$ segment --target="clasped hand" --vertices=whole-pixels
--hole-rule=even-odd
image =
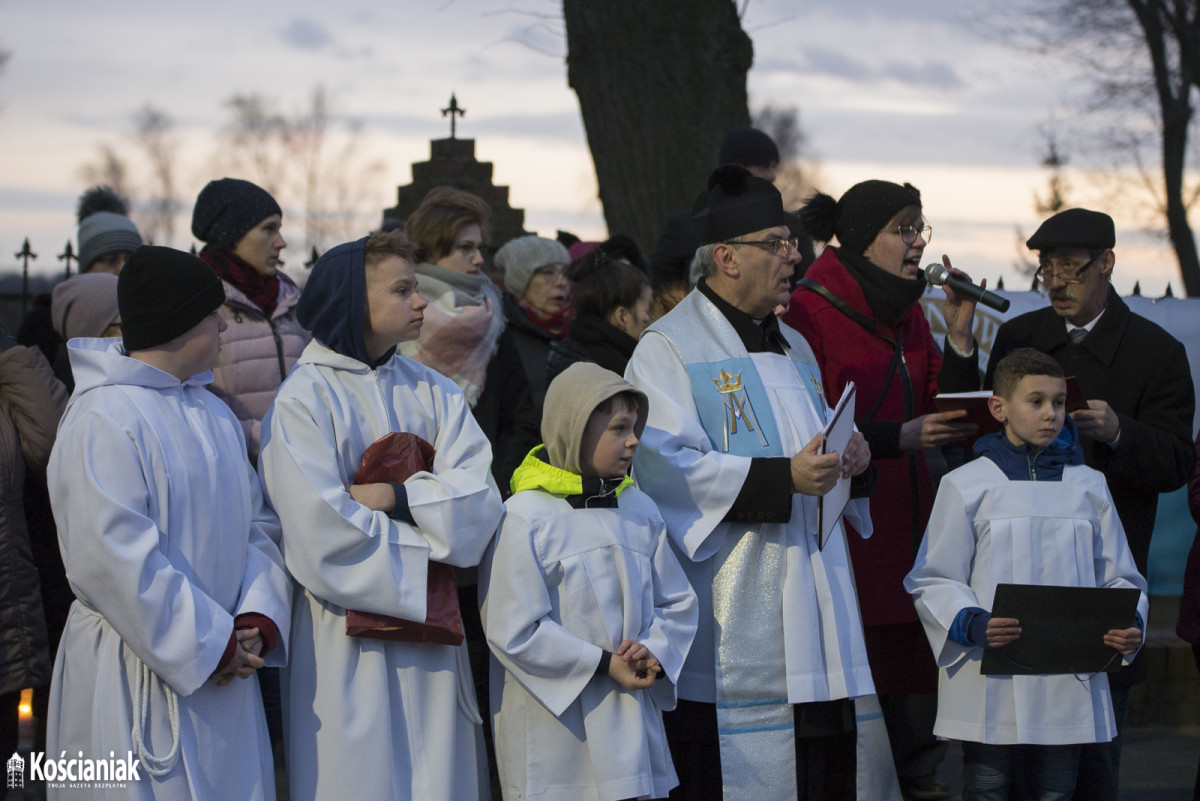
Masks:
[[[256,628],[237,629],[235,633],[237,642],[232,659],[222,672],[213,677],[218,686],[225,686],[232,682],[234,678],[246,679],[265,664],[261,654],[264,645],[260,630]]]
[[[614,656],[610,661],[608,675],[626,690],[640,690],[652,687],[658,675],[663,672],[658,660],[645,645],[631,639],[626,639],[617,648]]]

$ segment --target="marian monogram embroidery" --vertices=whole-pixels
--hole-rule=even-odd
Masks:
[[[741,372],[734,377],[722,368],[717,378],[710,379],[721,394],[724,407],[723,424],[723,452],[729,452],[729,435],[738,433],[738,421],[742,422],[748,432],[756,433],[763,447],[767,447],[768,443],[762,432],[747,392],[743,386]]]

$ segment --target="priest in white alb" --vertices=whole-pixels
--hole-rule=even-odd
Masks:
[[[864,537],[872,532],[866,500],[876,476],[865,440],[856,431],[843,453],[820,454],[820,435],[831,410],[825,405],[817,362],[802,335],[777,321],[775,309],[788,301],[793,267],[799,257],[775,186],[740,167],[728,164],[715,170],[693,210],[703,277],[694,291],[645,331],[627,368],[626,378],[649,396],[650,416],[634,464],[635,481],[656,501],[700,603],[699,630],[678,682],[679,705],[663,718],[680,782],[671,799],[735,799],[900,798],[871,678],[844,531],[840,521],[826,540],[817,537],[818,502],[842,478],[852,479],[851,498],[846,511]]]

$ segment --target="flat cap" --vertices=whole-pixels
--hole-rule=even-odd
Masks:
[[[1062,211],[1043,222],[1026,244],[1030,250],[1042,250],[1059,247],[1079,247],[1095,249],[1108,249],[1115,246],[1115,229],[1113,219],[1105,213],[1079,208],[1075,208]]]

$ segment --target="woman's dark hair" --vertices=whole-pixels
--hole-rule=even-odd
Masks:
[[[573,261],[569,267],[567,275],[574,285],[572,296],[576,315],[591,315],[604,319],[618,307],[633,309],[641,298],[646,288],[650,286],[648,279],[644,273],[627,263],[607,256],[601,250],[595,250]]]

